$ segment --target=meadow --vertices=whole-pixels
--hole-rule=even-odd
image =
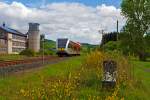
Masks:
[[[12,75],[3,77],[0,78],[0,99],[7,99],[11,100],[24,98],[22,97],[24,96],[20,95],[20,90],[23,89],[29,88],[32,89],[36,88],[40,88],[42,84],[44,79],[47,79],[51,77],[65,76],[71,71],[78,69],[80,67],[82,60],[83,62],[83,57],[77,57],[73,58],[70,58],[69,60],[52,65],[48,66],[46,66],[43,68],[39,70],[35,70],[27,72]]]
[[[70,59],[63,62],[60,62],[56,64],[46,66],[40,69],[19,73],[0,78],[0,99],[3,100],[36,100],[49,100],[51,97],[51,100],[149,100],[150,90],[150,77],[149,79],[150,73],[150,62],[142,62],[131,58],[129,63],[133,66],[131,72],[132,76],[131,80],[128,80],[130,84],[118,83],[122,85],[116,85],[118,86],[114,89],[109,91],[101,89],[101,76],[100,69],[94,69],[90,67],[94,65],[96,60],[95,59],[93,63],[92,60],[93,55],[88,58],[87,56],[83,56],[70,58]],[[101,59],[97,58],[96,58],[98,62]],[[97,53],[94,57],[96,57]],[[98,55],[102,56],[101,54]]]

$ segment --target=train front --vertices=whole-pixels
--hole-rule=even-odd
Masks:
[[[68,39],[66,38],[62,39],[57,39],[56,45],[57,51],[57,55],[60,56],[67,55],[66,49],[66,45],[68,41]]]

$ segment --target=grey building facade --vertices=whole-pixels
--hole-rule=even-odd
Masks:
[[[28,48],[36,52],[38,52],[40,49],[40,38],[36,38],[39,37],[40,37],[39,30],[37,31],[31,32],[30,29],[30,25],[29,27],[29,31],[28,33],[30,34],[24,34],[18,31],[7,27],[3,24],[4,25],[0,26],[0,54],[18,54],[23,50],[27,49]],[[31,47],[33,44],[34,48]],[[37,40],[35,41],[35,37]],[[33,41],[34,41],[36,42],[30,42]]]

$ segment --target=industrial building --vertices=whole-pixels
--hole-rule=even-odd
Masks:
[[[29,23],[29,29],[27,34],[28,36],[28,45],[29,43],[28,48],[36,52],[39,52],[40,48],[40,37],[39,28],[39,24],[37,23]]]
[[[22,33],[16,30],[12,29],[8,27],[4,24],[1,26],[0,27],[0,54],[18,54],[23,50],[24,50],[28,48],[36,52],[38,52],[40,49],[40,40],[39,25],[38,23],[29,23],[29,29],[27,33],[25,34]]]

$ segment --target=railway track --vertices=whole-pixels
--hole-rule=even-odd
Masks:
[[[62,58],[55,56],[45,56],[47,57],[42,58],[44,57],[39,57],[22,60],[8,61],[6,61],[0,62],[0,76],[5,76],[9,74],[25,70],[29,69],[36,68],[46,65],[59,62],[60,61],[67,59],[67,58],[62,57]]]

